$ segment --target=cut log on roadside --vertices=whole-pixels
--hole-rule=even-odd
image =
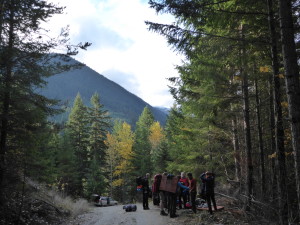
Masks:
[[[197,207],[197,210],[202,210],[207,211],[210,209],[207,207]],[[219,211],[224,209],[224,206],[217,206],[217,210]],[[215,211],[213,207],[212,206],[212,211]]]

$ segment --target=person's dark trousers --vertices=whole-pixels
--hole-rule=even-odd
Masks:
[[[171,214],[172,202],[172,194],[170,192],[166,192],[167,194],[167,205],[168,213]]]
[[[177,197],[176,199],[177,195],[174,193],[169,193],[169,214],[171,218],[174,217],[176,217],[176,205]]]
[[[214,193],[206,193],[206,199],[208,206],[210,214],[214,213],[212,211],[211,201],[212,202],[214,207],[215,211],[217,211],[217,205],[216,207],[215,197]]]
[[[187,198],[187,193],[185,193],[181,192],[180,197],[179,195],[180,203],[179,201],[181,207],[181,203],[183,202],[183,205],[186,210],[187,206],[186,208]]]
[[[202,199],[206,201],[206,194],[204,189],[202,188],[200,196]]]
[[[177,195],[176,200],[177,202],[176,203],[177,204],[179,209],[182,209],[182,201],[181,201],[181,195],[180,194]],[[178,204],[177,203],[178,203]]]
[[[192,210],[195,214],[196,212],[196,192],[191,192],[190,195],[192,206]]]
[[[168,201],[167,197],[168,199],[167,192],[163,191],[162,190],[160,194],[161,198],[160,198],[162,202],[164,208],[168,209]]]
[[[148,202],[148,193],[143,193],[143,208],[145,209],[149,209]]]

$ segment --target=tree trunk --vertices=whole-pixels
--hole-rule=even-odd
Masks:
[[[246,58],[245,41],[242,42],[241,55],[242,62],[241,69],[241,74],[243,79],[242,88],[243,95],[243,99],[244,107],[243,105],[244,119],[244,134],[245,140],[246,156],[247,164],[246,169],[247,173],[246,188],[246,195],[248,199],[247,206],[246,204],[246,208],[248,211],[251,204],[251,200],[253,193],[253,172],[252,153],[250,123],[250,118],[249,97],[249,92],[248,88],[249,86],[248,79],[248,75],[245,71],[246,65]],[[242,40],[244,40],[244,30],[242,25],[241,27],[241,32]]]
[[[5,65],[5,71],[3,75],[4,88],[2,102],[2,112],[0,113],[1,117],[0,143],[0,189],[1,191],[4,179],[5,169],[6,171],[5,159],[5,155],[7,151],[7,138],[8,134],[9,114],[9,107],[11,99],[10,95],[11,95],[12,69],[12,60],[14,37],[14,23],[13,21],[14,17],[13,13],[14,13],[12,8],[11,6],[10,16],[9,31],[8,44],[7,49],[5,53],[5,62],[2,63]]]
[[[257,123],[258,135],[259,146],[260,156],[260,167],[261,189],[261,197],[264,198],[265,196],[266,189],[265,172],[265,162],[264,157],[265,157],[263,141],[262,134],[261,118],[260,113],[260,103],[258,87],[258,82],[256,78],[255,81],[255,90],[256,108]]]
[[[232,139],[234,151],[235,169],[235,179],[236,181],[240,181],[241,175],[240,158],[240,151],[238,139],[237,126],[237,120],[235,115],[234,118],[232,120],[232,131],[233,137]]]
[[[296,186],[298,201],[298,215],[300,218],[300,94],[299,73],[299,69],[297,61],[297,57],[294,33],[293,19],[292,17],[291,0],[279,0],[280,32],[281,30],[282,44],[282,49],[285,72],[286,91],[287,95],[288,101],[289,116],[292,136],[292,144],[294,156],[295,174]]]
[[[277,47],[277,35],[275,29],[275,24],[273,10],[273,0],[267,0],[268,6],[270,36],[271,40],[272,65],[273,71],[274,93],[274,100],[275,128],[276,126],[275,132],[276,146],[277,162],[276,160],[278,173],[277,174],[277,184],[279,196],[278,195],[279,203],[279,216],[280,224],[288,224],[288,210],[287,197],[286,174],[286,161],[285,156],[284,137],[284,133],[282,117],[281,98],[281,88],[279,74],[279,62],[277,52],[278,52]]]
[[[269,110],[269,114],[270,122],[269,120],[270,126],[270,153],[273,154],[276,152],[276,148],[275,129],[275,124],[274,105],[274,95],[273,80],[272,76],[270,76],[269,81],[269,93],[270,99],[269,103],[270,105]],[[271,193],[271,201],[274,202],[277,197],[278,196],[274,196],[277,194],[277,181],[276,164],[275,159],[273,156],[270,160],[271,174],[271,183],[269,189]]]
[[[0,0],[0,46],[2,46],[2,38],[3,22],[4,12],[5,8],[4,5],[5,1],[4,0]]]

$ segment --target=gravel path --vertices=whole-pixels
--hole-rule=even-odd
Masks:
[[[137,211],[133,212],[127,212],[123,209],[123,205],[112,206],[106,207],[98,207],[92,208],[91,212],[85,214],[80,216],[74,221],[70,221],[69,225],[73,225],[77,224],[84,225],[155,225],[163,225],[174,224],[175,219],[171,218],[167,216],[161,216],[159,207],[150,205],[150,210],[143,210],[142,204],[137,203]]]

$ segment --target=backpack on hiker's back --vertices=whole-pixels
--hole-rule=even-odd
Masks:
[[[160,184],[162,179],[162,175],[160,174],[156,174],[154,177],[154,181],[152,187],[152,192],[154,193],[158,193],[159,191]]]
[[[140,176],[136,178],[137,191],[141,191],[143,187],[144,183],[144,181],[142,177]]]

